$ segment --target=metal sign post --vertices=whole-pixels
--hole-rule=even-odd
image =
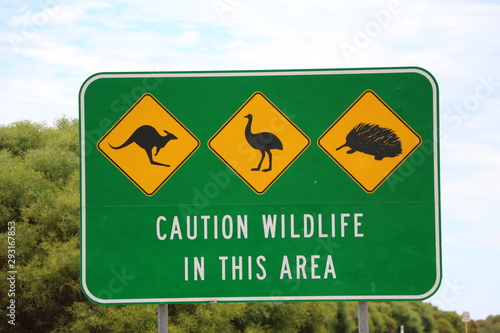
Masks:
[[[369,328],[368,307],[368,302],[364,301],[360,301],[359,303],[358,301],[358,332],[361,333],[369,333]]]
[[[168,333],[168,304],[158,304],[158,333]]]

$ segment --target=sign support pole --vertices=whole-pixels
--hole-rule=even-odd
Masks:
[[[158,304],[158,333],[168,333],[168,304]]]
[[[362,301],[358,302],[358,332],[361,333],[369,333],[368,314],[368,303],[365,301]]]

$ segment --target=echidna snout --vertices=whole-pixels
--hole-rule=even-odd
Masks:
[[[402,151],[401,141],[395,132],[389,128],[385,128],[375,124],[361,123],[357,125],[347,134],[345,143],[335,150],[339,150],[344,147],[348,147],[351,149],[346,153],[351,154],[357,151],[374,156],[376,160],[381,160],[386,157],[394,157],[400,155]]]
[[[346,141],[346,143],[337,148],[336,151],[337,151],[344,147],[348,146],[347,143]]]

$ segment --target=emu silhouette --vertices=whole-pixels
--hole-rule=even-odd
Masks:
[[[282,143],[278,137],[270,132],[252,133],[251,129],[253,117],[250,113],[244,117],[249,119],[245,129],[245,136],[247,140],[251,147],[260,151],[262,155],[259,163],[256,168],[250,169],[253,171],[259,171],[263,162],[266,152],[269,157],[269,165],[267,169],[263,169],[262,172],[267,172],[272,170],[272,156],[271,149],[283,150],[283,146]]]
[[[109,144],[111,148],[116,149],[120,149],[124,148],[133,143],[135,143],[140,147],[145,150],[151,164],[161,166],[170,167],[170,165],[157,162],[153,160],[152,151],[155,146],[156,148],[155,156],[157,156],[159,152],[169,141],[178,139],[175,135],[164,130],[167,135],[163,136],[157,132],[157,130],[153,127],[148,125],[144,125],[136,129],[132,135],[121,145],[117,147],[115,147]]]

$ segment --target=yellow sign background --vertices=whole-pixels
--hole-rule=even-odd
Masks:
[[[341,167],[367,192],[374,192],[395,170],[421,143],[421,137],[412,129],[378,96],[372,90],[366,90],[339,118],[335,123],[330,126],[318,140],[318,145]],[[351,154],[346,153],[351,149],[343,146],[340,150],[336,150],[346,143],[346,136],[352,129],[360,123],[375,124],[381,127],[392,129],[398,136],[401,142],[402,152],[396,157],[386,157],[381,160],[376,160],[374,156],[357,151]]]
[[[199,140],[150,94],[144,94],[129,110],[104,136],[97,144],[99,150],[135,184],[147,195],[153,195],[194,152],[199,146]],[[168,142],[155,157],[156,148],[153,148],[153,161],[170,165],[169,167],[151,164],[145,150],[134,143],[120,149],[114,149],[109,146],[118,147],[128,140],[135,130],[144,125],[149,125],[155,128],[160,135],[165,136],[165,131],[173,134],[178,138]]]
[[[297,127],[269,100],[260,92],[255,92],[221,128],[209,141],[209,148],[217,155],[243,180],[258,194],[264,193],[277,179],[298,157],[310,144],[309,138]],[[245,136],[245,129],[249,120],[244,117],[250,113],[252,117],[251,131],[255,134],[265,132],[269,132],[278,137],[283,146],[283,150],[272,149],[272,170],[266,172],[250,170],[257,167],[262,156],[260,151],[251,147]],[[261,166],[261,170],[268,167],[269,160],[266,154]]]

